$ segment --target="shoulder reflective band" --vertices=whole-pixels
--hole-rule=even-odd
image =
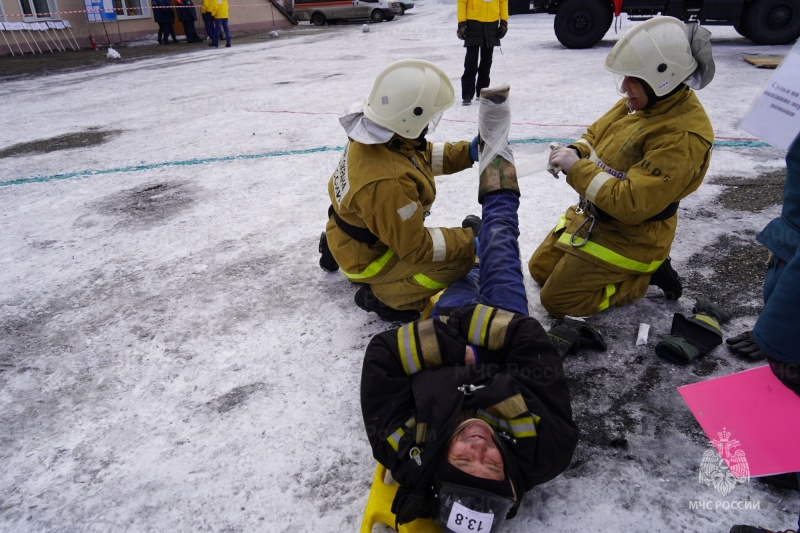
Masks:
[[[516,438],[520,438],[533,437],[537,436],[536,425],[542,418],[534,415],[524,416],[510,420],[508,420],[496,417],[483,410],[478,410],[476,417],[485,421],[494,427],[505,431]]]
[[[647,263],[640,262],[626,257],[603,246],[595,243],[591,241],[587,241],[581,248],[582,251],[599,259],[607,263],[633,271],[643,273],[651,273],[656,271],[663,262],[663,260],[658,260]],[[571,234],[565,232],[559,237],[558,242],[569,246],[570,242]]]
[[[495,416],[507,419],[512,419],[529,411],[527,406],[521,393],[518,393],[488,408],[487,412]]]
[[[389,248],[386,252],[369,264],[363,272],[356,274],[354,274],[343,271],[347,278],[353,280],[361,280],[369,278],[379,273],[388,262],[394,255],[394,251]]]

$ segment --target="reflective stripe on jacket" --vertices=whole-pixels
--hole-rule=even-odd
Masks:
[[[425,227],[424,218],[430,210],[436,195],[435,175],[450,174],[472,167],[468,142],[448,143],[426,143],[424,151],[417,150],[415,141],[396,136],[386,144],[369,145],[350,141],[343,152],[339,163],[328,183],[329,196],[334,210],[343,221],[353,226],[366,228],[380,240],[374,246],[355,240],[342,231],[331,217],[327,225],[328,244],[334,257],[346,275],[351,279],[365,280],[397,262],[398,258],[411,263],[450,261],[474,256],[474,237],[471,229],[453,228]]]
[[[574,240],[580,242],[591,222],[578,229],[588,217],[570,208],[566,214],[566,230],[559,240],[559,248],[619,272],[646,273],[655,271],[669,253],[677,225],[677,215],[662,221],[644,222],[661,212],[670,204],[686,197],[700,186],[708,168],[713,144],[713,131],[708,117],[693,90],[685,87],[650,108],[629,115],[624,98],[588,129],[581,139],[572,145],[581,152],[582,158],[571,167],[566,181],[580,194],[614,219],[596,222],[589,241],[582,248],[569,245],[570,236],[579,231]]]

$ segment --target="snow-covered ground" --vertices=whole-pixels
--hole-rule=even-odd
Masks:
[[[361,360],[370,337],[388,326],[353,305],[353,285],[318,268],[317,240],[326,220],[327,182],[346,139],[336,117],[350,102],[366,96],[377,73],[395,59],[423,58],[441,65],[458,88],[464,53],[456,34],[455,4],[422,0],[404,16],[362,32],[361,24],[331,26],[319,31],[303,24],[267,42],[108,65],[104,68],[0,83],[0,148],[79,132],[112,131],[106,142],[93,147],[0,157],[0,531],[184,531],[357,532],[375,465],[364,434],[358,401]],[[725,496],[697,481],[700,461],[709,444],[674,387],[750,367],[719,347],[712,353],[702,379],[694,367],[676,367],[655,357],[652,345],[669,330],[673,312],[688,312],[697,294],[690,289],[680,302],[666,302],[655,288],[637,305],[605,312],[594,321],[610,333],[608,353],[584,353],[565,361],[583,437],[570,470],[530,493],[508,532],[670,531],[725,532],[736,522],[785,529],[797,523],[798,497],[750,480]],[[548,141],[574,139],[617,100],[612,79],[601,64],[618,37],[613,28],[593,50],[566,50],[555,39],[550,15],[514,15],[491,72],[493,82],[510,82],[513,102],[512,144],[521,170],[536,168]],[[687,280],[705,273],[690,270],[689,261],[727,234],[748,239],[780,210],[776,205],[758,213],[724,213],[716,201],[724,187],[710,182],[724,176],[748,178],[782,167],[784,153],[755,141],[736,126],[771,71],[758,69],[741,60],[745,54],[785,54],[789,46],[757,47],[728,27],[711,27],[718,75],[700,94],[719,139],[706,184],[683,203],[673,263]],[[524,262],[575,195],[564,182],[540,171],[522,180],[521,247]],[[475,170],[442,178],[429,225],[457,226],[467,213],[479,213]],[[477,130],[477,105],[449,109],[431,141],[471,139]],[[548,324],[536,287],[526,273],[532,315]],[[639,322],[652,324],[650,345],[634,346]],[[744,316],[724,328],[728,337],[752,325],[756,316]]]

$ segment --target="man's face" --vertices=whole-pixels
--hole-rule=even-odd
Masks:
[[[630,111],[637,111],[645,108],[648,103],[648,97],[640,80],[636,78],[625,76],[622,81],[620,87],[621,91],[628,97],[627,106]]]
[[[494,439],[494,430],[484,421],[477,419],[473,419],[462,428],[453,438],[447,450],[447,461],[457,468],[471,475],[482,478],[494,480],[501,480],[505,478],[503,458]]]

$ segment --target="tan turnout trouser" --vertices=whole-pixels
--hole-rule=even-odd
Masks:
[[[426,306],[430,298],[451,283],[464,277],[470,270],[474,263],[474,259],[460,259],[444,262],[434,262],[412,263],[400,260],[395,264],[364,281],[371,285],[372,291],[380,301],[388,306],[398,310],[415,310],[422,311]]]
[[[549,233],[530,258],[528,267],[532,277],[541,287],[540,297],[543,307],[553,316],[559,318],[565,315],[576,316],[586,316],[593,315],[611,306],[618,306],[630,304],[642,298],[648,289],[651,274],[634,274],[612,271],[586,259],[566,252],[555,245],[564,229],[561,230]]]

